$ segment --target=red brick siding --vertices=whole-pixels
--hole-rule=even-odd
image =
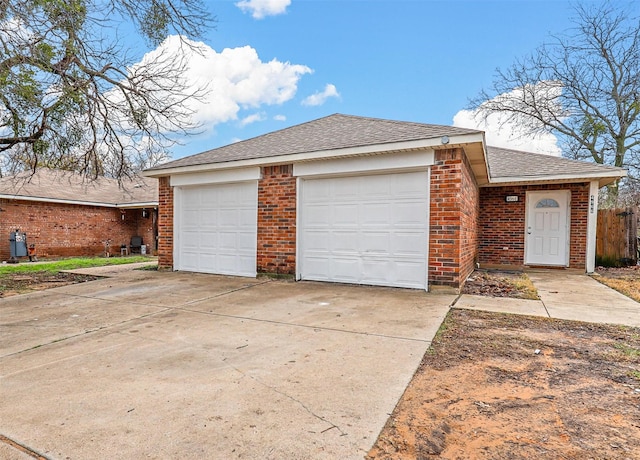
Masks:
[[[479,242],[478,228],[479,220],[479,188],[466,155],[463,154],[464,164],[462,171],[462,187],[459,196],[460,203],[461,229],[460,252],[460,282],[462,285],[466,279],[474,270],[478,258]]]
[[[589,183],[580,184],[553,184],[530,186],[487,187],[480,190],[480,239],[479,260],[481,264],[490,265],[502,265],[523,266],[524,262],[526,203],[526,191],[556,190],[571,190],[570,253],[569,263],[571,268],[585,269],[589,196]],[[508,195],[515,195],[519,196],[519,201],[507,203],[504,197]]]
[[[104,240],[111,239],[111,254],[120,255],[120,244],[128,245],[132,236],[139,234],[143,237],[145,244],[153,242],[153,220],[151,216],[147,219],[141,217],[141,210],[124,210],[124,221],[120,209],[93,206],[20,200],[1,199],[0,204],[0,239],[4,239],[4,243],[0,244],[0,260],[7,260],[10,256],[9,233],[17,229],[27,233],[27,244],[35,244],[38,257],[47,258],[78,256],[96,256],[103,255],[105,249]]]
[[[431,169],[430,180],[430,232],[429,255],[429,284],[459,287],[473,269],[474,263],[477,256],[477,233],[478,211],[477,204],[478,188],[465,155],[461,149],[436,151],[435,164]]]
[[[257,272],[288,274],[295,274],[296,232],[296,179],[292,175],[293,165],[281,165],[261,168],[262,176],[258,184],[258,218],[257,241]]]
[[[158,265],[160,269],[170,270],[173,269],[173,241],[174,219],[173,213],[174,211],[174,189],[170,186],[170,177],[161,177],[158,182],[159,186],[158,230]]]

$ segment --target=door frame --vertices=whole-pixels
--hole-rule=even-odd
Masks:
[[[570,238],[571,220],[571,190],[567,189],[553,189],[551,190],[544,190],[526,191],[525,219],[524,238],[524,265],[546,266],[569,267],[570,261],[570,252],[571,242]],[[529,224],[531,211],[531,207],[543,196],[549,196],[553,198],[558,198],[566,204],[566,223],[565,246],[564,263],[555,264],[549,263],[533,263],[529,261]]]

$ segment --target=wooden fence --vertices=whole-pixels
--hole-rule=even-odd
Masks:
[[[637,230],[638,210],[635,208],[628,208],[624,209],[618,208],[616,209],[604,209],[598,211],[598,215],[596,237],[596,263],[599,265],[618,266],[625,265],[636,265],[638,258],[638,239]]]

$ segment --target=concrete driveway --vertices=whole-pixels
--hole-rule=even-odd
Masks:
[[[455,297],[410,290],[240,278],[197,274],[128,271],[106,279],[0,300],[0,436],[0,458],[31,458],[8,443],[12,442],[50,459],[136,458],[180,459],[335,459],[362,458],[376,438],[412,376]]]

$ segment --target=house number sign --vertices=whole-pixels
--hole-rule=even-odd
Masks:
[[[509,195],[505,197],[505,201],[508,202],[517,202],[519,201],[519,197],[516,195]]]

